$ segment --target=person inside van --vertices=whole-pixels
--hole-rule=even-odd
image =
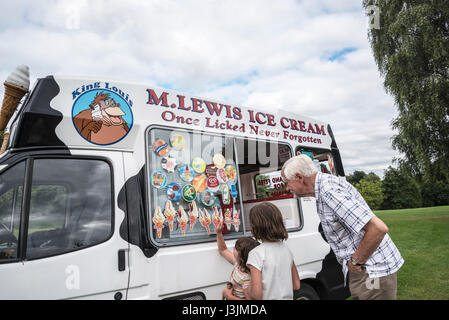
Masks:
[[[223,223],[220,223],[215,230],[217,237],[217,244],[220,255],[224,257],[229,262],[235,266],[230,277],[230,282],[228,282],[227,287],[223,290],[222,297],[227,300],[246,300],[247,298],[244,293],[244,291],[249,285],[251,280],[250,271],[247,265],[248,254],[253,249],[259,245],[258,241],[250,237],[244,237],[237,239],[233,252],[228,249],[224,240],[222,232],[223,228]]]
[[[346,284],[346,277],[349,272],[349,288],[353,299],[368,300],[374,299],[389,300],[396,300],[397,288],[397,272],[405,262],[397,248],[387,233],[388,228],[383,221],[376,217],[356,188],[351,185],[345,178],[319,172],[315,165],[309,156],[302,154],[285,161],[281,173],[288,190],[293,192],[297,197],[311,196],[316,198],[317,211],[322,224],[323,231],[342,268]]]
[[[281,212],[277,206],[269,202],[262,202],[251,209],[249,213],[249,218],[253,236],[258,240],[262,241],[261,245],[253,249],[249,254],[247,264],[250,268],[251,278],[250,286],[245,290],[245,294],[250,298],[256,300],[292,300],[294,290],[300,290],[300,278],[294,261],[293,254],[284,241],[288,239],[288,234],[285,228]]]

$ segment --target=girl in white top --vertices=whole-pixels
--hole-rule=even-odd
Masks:
[[[293,299],[293,291],[300,289],[300,279],[293,258],[293,254],[284,242],[288,238],[288,234],[285,228],[280,210],[273,204],[268,202],[264,202],[250,209],[249,218],[253,235],[258,240],[262,241],[262,244],[250,251],[247,262],[251,273],[251,283],[248,289],[245,290],[246,294],[253,299],[275,300],[288,299]]]

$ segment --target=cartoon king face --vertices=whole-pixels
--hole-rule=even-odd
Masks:
[[[79,133],[87,140],[93,143],[103,145],[115,143],[120,140],[128,133],[129,129],[127,124],[124,120],[125,113],[120,106],[113,98],[111,98],[109,93],[104,93],[102,91],[97,93],[88,108],[78,113],[73,119],[74,124]]]

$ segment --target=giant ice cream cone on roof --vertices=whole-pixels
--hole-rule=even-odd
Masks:
[[[9,75],[4,83],[5,91],[3,102],[0,114],[0,130],[4,130],[6,126],[17,107],[19,103],[22,98],[28,91],[30,82],[29,79],[29,70],[28,66],[22,65],[17,67],[15,71]]]

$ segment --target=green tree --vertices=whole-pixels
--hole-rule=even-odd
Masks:
[[[429,180],[449,183],[449,172],[447,162],[449,158],[449,6],[448,0],[363,0],[364,8],[374,4],[380,11],[380,28],[373,28],[368,31],[368,35],[377,65],[384,79],[384,85],[388,93],[393,96],[399,113],[392,123],[393,128],[399,133],[393,137],[393,147],[405,155],[405,160],[411,166],[414,174],[423,173]]]
[[[357,183],[356,187],[367,203],[372,210],[376,210],[380,209],[383,202],[384,197],[382,187],[382,182],[380,178],[376,175],[374,173],[370,173],[358,183]]]
[[[363,178],[367,176],[367,174],[363,171],[356,170],[351,174],[346,176],[346,180],[354,186],[356,186]]]
[[[371,172],[365,176],[362,180],[364,180],[374,182],[381,182],[381,181],[380,177],[375,174],[374,172]]]
[[[423,206],[425,207],[438,206],[449,205],[449,184],[445,183],[441,181],[427,181],[422,183],[421,189],[422,191],[422,198]]]
[[[382,204],[382,209],[393,209],[414,208],[422,206],[421,193],[419,185],[411,175],[403,169],[397,169],[390,166],[385,172],[384,178],[382,182],[382,188],[384,196],[384,200]]]

